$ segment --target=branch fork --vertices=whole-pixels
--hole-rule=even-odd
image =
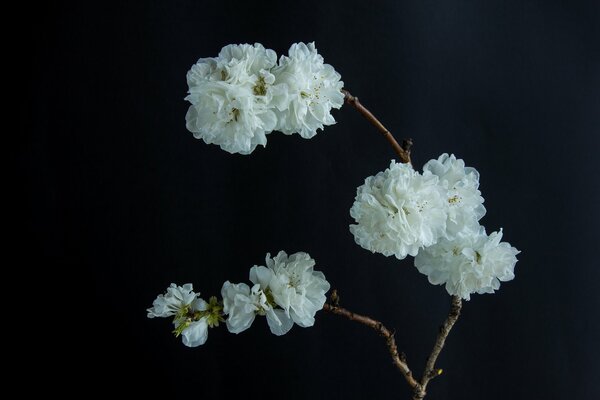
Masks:
[[[415,378],[407,362],[406,356],[403,352],[399,354],[393,331],[386,327],[383,323],[368,316],[355,313],[339,305],[339,296],[336,290],[333,290],[330,298],[330,302],[324,305],[323,310],[341,316],[369,327],[375,331],[384,338],[393,363],[403,376],[413,391],[413,400],[422,400],[426,395],[426,389],[430,381],[436,377],[442,374],[442,369],[435,368],[436,361],[444,346],[447,337],[460,315],[462,305],[461,298],[454,296],[452,298],[450,312],[440,329],[431,353],[428,358],[424,372],[420,381]]]
[[[442,374],[443,370],[434,366],[445,344],[446,339],[461,313],[462,301],[458,296],[452,296],[450,311],[439,331],[432,350],[427,360],[424,371],[420,380],[416,380],[408,364],[406,356],[403,352],[399,353],[393,331],[388,328],[381,322],[370,317],[352,312],[340,306],[340,298],[335,288],[331,294],[329,303],[325,303],[323,309],[331,313],[342,316],[352,321],[368,326],[384,338],[393,363],[400,372],[413,391],[412,400],[422,400],[427,394],[426,389],[431,380]],[[385,138],[399,157],[401,162],[411,164],[411,150],[413,143],[412,139],[404,139],[401,146],[388,129],[365,107],[361,104],[358,98],[354,96],[347,90],[343,89],[346,103],[350,105],[368,120]]]

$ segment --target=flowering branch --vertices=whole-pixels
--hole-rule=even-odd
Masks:
[[[459,318],[462,305],[461,299],[456,296],[452,296],[451,308],[448,316],[441,327],[431,353],[428,358],[422,378],[420,382],[415,379],[407,363],[405,355],[399,353],[397,347],[393,332],[382,324],[383,323],[367,316],[357,314],[339,306],[339,297],[336,290],[333,290],[330,299],[330,303],[324,304],[323,310],[342,316],[348,319],[365,325],[373,329],[386,340],[386,343],[394,364],[402,374],[414,392],[413,400],[422,400],[425,396],[428,383],[434,378],[442,374],[442,369],[435,369],[435,363],[444,346],[446,339],[455,323]]]
[[[385,138],[393,148],[395,152],[399,155],[401,162],[411,164],[410,151],[412,144],[413,144],[412,139],[404,139],[401,146],[396,140],[388,129],[366,108],[361,104],[358,98],[354,96],[347,90],[343,89],[344,97],[346,103],[352,106],[383,134]]]
[[[337,292],[333,290],[328,304],[326,294],[331,287],[323,272],[314,269],[316,262],[305,251],[289,255],[282,250],[273,258],[267,253],[264,266],[256,265],[250,269],[249,278],[252,284],[225,282],[221,289],[221,299],[212,296],[207,303],[193,289],[192,284],[172,285],[155,299],[147,314],[149,318],[173,317],[174,333],[189,347],[201,346],[206,342],[209,330],[224,322],[229,332],[238,334],[248,329],[257,317],[265,317],[272,334],[283,336],[295,325],[306,328],[314,325],[316,313],[322,309],[370,327],[384,338],[393,362],[413,391],[413,400],[423,400],[429,381],[443,373],[435,365],[447,337],[460,315],[462,299],[469,300],[472,293],[493,293],[500,288],[500,283],[513,279],[518,250],[502,240],[502,231],[487,234],[479,222],[486,212],[479,187],[479,172],[453,155],[444,154],[427,162],[421,173],[413,168],[410,157],[412,140],[407,138],[400,145],[386,127],[348,91],[344,89],[340,74],[318,54],[314,43],[294,43],[286,56],[278,58],[274,51],[257,43],[225,46],[216,58],[201,58],[187,73],[190,107],[186,116],[186,127],[197,137],[230,153],[251,154],[257,146],[266,146],[266,136],[274,131],[310,138],[335,121],[330,111],[347,103],[364,116],[387,140],[399,157],[401,164],[392,159],[389,168],[365,179],[364,184],[359,187],[350,214],[356,222],[349,227],[357,244],[370,251],[402,260],[411,255],[418,271],[427,276],[430,283],[444,286],[452,298],[450,313],[440,328],[420,381],[415,379],[404,354],[399,353],[393,331],[371,317],[354,313],[340,306]]]

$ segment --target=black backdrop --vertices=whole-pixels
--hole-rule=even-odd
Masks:
[[[356,188],[367,176],[385,168],[394,154],[385,141],[349,106],[333,114],[338,123],[309,140],[272,133],[266,149],[260,148],[250,156],[231,155],[195,139],[185,130],[185,73],[198,57],[215,56],[224,44],[260,42],[282,54],[295,41],[315,41],[322,56],[340,72],[346,85],[399,137],[415,138],[413,158],[416,167],[444,152],[453,152],[479,170],[488,213],[482,222],[491,231],[504,227],[505,239],[521,250],[514,281],[504,284],[496,295],[476,295],[466,305],[438,363],[445,373],[430,385],[431,399],[598,398],[598,263],[596,255],[599,198],[597,152],[600,117],[599,7],[597,1],[471,1],[447,2],[423,1],[223,2],[188,1],[111,4],[99,1],[51,7],[35,30],[30,123],[33,129],[19,165],[26,174],[28,257],[51,268],[63,283],[51,290],[66,293],[83,311],[57,317],[53,330],[66,332],[67,344],[79,354],[72,379],[86,379],[91,390],[166,388],[176,394],[195,389],[198,397],[238,396],[292,398],[409,398],[408,387],[391,364],[382,340],[364,327],[319,312],[314,328],[297,328],[281,338],[270,335],[263,319],[238,337],[223,329],[211,329],[207,345],[189,350],[171,335],[167,320],[147,320],[145,310],[170,282],[192,282],[205,297],[218,293],[223,280],[246,281],[249,268],[277,250],[309,252],[341,295],[344,306],[377,317],[396,330],[398,343],[419,375],[440,323],[448,312],[449,298],[442,287],[431,287],[410,262],[369,253],[355,245],[348,228]],[[90,374],[88,366],[109,363],[99,374]],[[82,326],[69,321],[84,316]]]

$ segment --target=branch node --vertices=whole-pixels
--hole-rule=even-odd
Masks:
[[[426,391],[420,385],[414,389],[413,400],[422,400],[426,395]]]
[[[407,382],[413,390],[420,387],[419,382],[414,378],[412,373],[405,360],[400,357],[395,340],[394,335],[389,329],[384,326],[382,322],[375,320],[371,317],[354,313],[342,307],[333,304],[335,299],[339,300],[336,290],[332,291],[331,299],[332,303],[324,303],[323,310],[342,316],[348,319],[362,324],[371,328],[385,338],[387,347],[393,362],[396,367],[402,374]]]
[[[429,372],[428,379],[430,380],[436,377],[441,375],[443,373],[443,369],[439,368],[440,369],[436,369]]]
[[[409,155],[410,155],[412,146],[413,146],[413,142],[412,138],[406,138],[408,139],[403,139],[401,147],[402,147],[405,152]]]
[[[405,364],[407,361],[407,357],[405,353],[403,352],[401,352],[399,356],[401,361],[403,361]]]
[[[338,307],[340,303],[340,299],[338,294],[337,289],[333,289],[330,296],[330,300],[333,306]]]
[[[375,320],[368,316],[357,314],[335,304],[340,300],[336,290],[333,290],[331,296],[331,303],[324,303],[323,310],[336,314],[369,327],[379,333],[386,340],[386,344],[394,365],[401,373],[413,391],[413,400],[422,400],[426,395],[427,386],[430,381],[444,372],[441,368],[435,368],[436,361],[444,346],[447,337],[460,315],[462,304],[461,298],[454,296],[452,298],[451,309],[446,319],[440,329],[433,348],[427,360],[425,369],[420,382],[415,379],[407,363],[405,352],[399,353],[394,336],[395,333],[384,326],[382,322]]]

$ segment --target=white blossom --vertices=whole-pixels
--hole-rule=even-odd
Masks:
[[[500,282],[508,281],[514,279],[514,269],[519,251],[506,242],[500,242],[502,235],[502,230],[493,233],[488,236],[482,226],[475,230],[468,230],[460,232],[454,240],[442,239],[436,244],[421,250],[415,259],[415,265],[420,272],[428,276],[429,282],[436,285],[444,283],[448,293],[469,300],[472,293],[492,293],[500,288]]]
[[[186,125],[196,138],[201,138],[208,144],[217,144],[224,150],[232,153],[249,154],[259,145],[266,146],[266,135],[275,129],[276,117],[270,104],[272,95],[271,86],[274,82],[275,77],[270,71],[276,64],[276,54],[273,50],[267,49],[257,43],[253,45],[246,44],[225,46],[216,58],[201,58],[190,70],[187,75],[189,94],[186,98],[191,104],[186,117]]]
[[[275,310],[262,289],[260,284],[256,284],[251,288],[244,283],[233,284],[226,280],[221,291],[224,306],[223,310],[224,314],[228,316],[226,323],[229,332],[237,334],[249,328],[255,319],[256,315],[263,315],[267,317],[268,324],[272,332],[276,335],[282,335],[286,333],[290,330],[294,322],[288,317],[286,317],[282,310]]]
[[[207,341],[208,333],[208,325],[206,317],[203,317],[196,321],[191,321],[183,322],[188,326],[181,331],[181,335],[183,344],[188,347],[196,347],[202,345]],[[177,320],[174,323],[176,330],[179,325]]]
[[[471,167],[465,167],[465,162],[461,159],[457,159],[453,154],[449,156],[447,153],[441,155],[438,159],[431,160],[424,165],[423,170],[438,176],[440,185],[446,190],[446,197],[448,204],[448,216],[446,230],[446,238],[451,239],[458,233],[465,229],[478,229],[479,224],[478,221],[485,215],[486,210],[483,204],[484,200],[479,189],[479,174],[477,170]]]
[[[357,194],[350,212],[357,224],[350,226],[350,230],[354,236],[356,243],[368,250],[389,256],[393,255],[402,260],[408,255],[415,256],[421,247],[432,245],[445,233],[448,207],[444,190],[438,184],[438,177],[427,171],[421,175],[408,164],[398,164],[392,160],[389,168],[365,179],[365,183],[357,189]]]
[[[244,283],[233,284],[228,281],[224,283],[221,293],[223,298],[224,314],[228,315],[227,326],[230,332],[239,333],[249,328],[257,315],[265,315],[271,332],[277,335],[282,335],[288,332],[295,323],[302,327],[313,326],[315,313],[322,308],[326,300],[325,293],[329,290],[330,286],[322,272],[312,270],[316,262],[306,253],[301,252],[288,256],[282,250],[273,260],[268,253],[266,257],[266,266],[255,266],[251,268],[249,277],[254,286],[250,287]]]
[[[207,303],[199,297],[200,293],[194,293],[192,284],[186,284],[182,286],[178,286],[172,283],[165,294],[160,295],[153,301],[153,307],[147,309],[147,313],[148,318],[162,317],[174,317],[173,323],[175,327],[175,332],[177,336],[181,335],[183,344],[189,347],[196,347],[205,343],[208,335],[208,319],[211,316],[206,312],[209,308]]]
[[[163,317],[168,317],[177,315],[182,310],[189,306],[196,300],[199,295],[193,292],[193,285],[190,283],[180,286],[172,283],[165,294],[161,294],[153,301],[153,307],[147,309],[148,314],[147,315],[148,318]]]
[[[317,53],[314,42],[306,44],[302,43],[296,43],[291,46],[287,56],[282,56],[277,67],[272,70],[276,78],[274,97],[278,120],[276,129],[286,134],[298,133],[304,138],[311,138],[317,133],[317,129],[323,129],[325,125],[331,125],[336,122],[331,113],[332,108],[338,109],[343,105],[344,96],[341,91],[343,87],[340,74],[336,72],[332,66],[324,63],[323,57]]]
[[[273,298],[274,302],[284,310],[286,315],[290,317],[296,324],[302,327],[309,327],[314,325],[316,312],[322,309],[326,299],[325,293],[331,288],[322,272],[314,270],[315,261],[307,253],[299,252],[288,256],[285,251],[281,251],[273,258],[267,253],[266,260],[267,267],[261,266],[255,266],[251,272],[251,281],[259,283],[262,287],[267,286],[270,294]]]

